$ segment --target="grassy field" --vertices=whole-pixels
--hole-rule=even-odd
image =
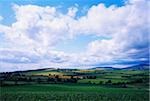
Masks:
[[[91,82],[92,83],[99,84],[100,81],[105,82],[106,82],[110,79],[104,78],[98,78],[96,79],[89,79],[79,80],[78,83],[86,83]],[[113,79],[115,78],[111,79],[111,82],[114,83],[123,82],[127,82],[131,80],[123,79]]]
[[[57,69],[59,70],[49,70],[37,71],[25,72],[24,74],[24,78],[29,78],[29,77],[33,80],[29,81],[17,81],[17,85],[16,83],[13,79],[17,78],[17,76],[12,76],[12,81],[11,79],[9,80],[4,80],[3,83],[8,85],[1,86],[0,89],[0,101],[149,101],[149,71],[147,70],[142,70],[144,71],[138,70],[63,70]],[[65,79],[71,75],[76,75],[86,77],[84,78],[78,79],[76,83],[65,82],[61,82],[57,81],[57,78],[53,77],[57,75],[62,79],[66,78]],[[51,77],[52,76],[55,81],[47,81],[49,77]],[[97,78],[87,78],[91,76],[95,76]],[[41,79],[41,82],[37,81]],[[112,81],[110,82],[108,84],[108,81]],[[51,76],[48,75],[50,74]]]
[[[90,85],[72,84],[37,84],[35,85],[31,85],[13,86],[1,87],[1,95],[0,97],[1,101],[149,101],[148,96],[149,93],[147,89],[126,88],[115,88],[102,86],[94,85]]]
[[[96,79],[82,79],[78,81],[78,83],[89,83],[90,82],[91,83],[99,84],[99,82],[103,82],[104,83],[107,82],[108,80],[111,80],[112,83],[119,83],[119,82],[122,82],[122,83],[128,83],[128,82],[132,82],[141,79],[144,81],[143,83],[141,83],[141,88],[143,88],[146,84],[148,88],[149,71],[132,71],[130,70],[130,71],[129,70],[113,70],[112,71],[110,70],[110,71],[97,70],[97,71],[93,71],[93,74],[96,75],[97,78]],[[145,84],[145,85],[143,85],[143,83]],[[144,82],[146,82],[146,83],[144,83]],[[92,73],[92,72],[91,72]],[[96,73],[95,73],[96,72]]]

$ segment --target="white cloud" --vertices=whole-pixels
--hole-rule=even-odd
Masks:
[[[21,60],[19,61],[24,62],[31,62],[29,61],[31,60],[26,57],[21,57]]]
[[[66,15],[60,12],[53,7],[43,7],[32,5],[28,5],[22,6],[14,5],[13,7],[15,11],[16,17],[16,22],[11,25],[10,27],[2,25],[0,25],[0,32],[5,33],[5,37],[12,43],[14,43],[15,47],[23,47],[30,50],[32,49],[32,50],[36,49],[37,50],[41,50],[45,51],[52,48],[56,43],[66,39],[69,38],[69,29],[68,23],[71,22],[71,21],[75,15],[77,8],[69,8],[68,12]]]
[[[68,8],[68,12],[65,14],[61,12],[55,7],[43,7],[32,5],[24,5],[20,6],[18,5],[14,5],[13,8],[15,12],[16,21],[11,26],[7,26],[0,24],[0,33],[4,33],[5,37],[5,40],[8,44],[11,43],[6,49],[4,48],[5,51],[9,50],[12,53],[7,55],[10,56],[19,57],[15,60],[18,61],[19,58],[22,62],[27,62],[27,64],[22,67],[32,64],[33,68],[37,66],[41,67],[50,66],[48,65],[55,66],[78,66],[85,65],[83,66],[90,65],[101,64],[113,62],[119,59],[123,59],[132,60],[132,55],[139,53],[145,50],[148,46],[148,42],[149,38],[148,33],[149,26],[148,25],[148,14],[149,2],[146,0],[130,0],[125,6],[117,7],[113,5],[109,7],[107,7],[102,4],[89,8],[86,15],[76,18],[76,13],[79,11],[78,7],[72,7]],[[96,40],[90,43],[84,53],[73,53],[71,54],[63,52],[58,52],[54,50],[55,45],[60,42],[76,37],[78,34],[83,34],[87,35],[91,34],[95,36],[104,36],[110,39],[104,39]],[[9,63],[12,65],[19,66],[24,64],[21,63],[17,64],[13,64]],[[7,57],[0,55],[4,61]],[[137,57],[142,60],[146,58],[143,57]],[[37,63],[31,63],[35,59]],[[38,57],[37,61],[34,57]],[[27,55],[20,55],[22,54],[29,54]],[[19,54],[18,51],[22,51]],[[12,50],[17,49],[14,51]]]
[[[102,33],[102,34],[106,34],[106,37],[110,32],[110,37],[111,35],[112,39],[102,40],[97,40],[90,43],[89,42],[88,49],[90,51],[87,51],[93,55],[100,56],[104,58],[107,57],[111,58],[112,60],[119,59],[127,58],[128,59],[133,57],[130,57],[130,53],[131,51],[138,56],[137,51],[142,50],[143,50],[146,48],[148,48],[148,42],[149,38],[148,33],[149,26],[148,25],[148,6],[146,1],[135,0],[137,1],[135,2],[130,2],[131,4],[118,8],[114,8],[108,12],[107,11],[111,8],[101,10],[105,12],[101,15],[105,17],[101,18],[97,18],[102,20],[99,20],[99,25],[97,28],[99,33],[98,35]],[[97,9],[97,13],[95,13],[95,17],[99,10],[105,7],[98,5],[100,6],[94,8]],[[91,29],[93,25],[94,27],[95,28],[94,24],[92,25],[91,23]],[[137,50],[133,52],[132,50]],[[148,51],[146,50],[147,52],[145,53],[148,53]],[[99,26],[102,25],[103,27]]]

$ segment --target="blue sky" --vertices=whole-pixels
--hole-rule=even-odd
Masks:
[[[81,68],[81,69],[90,67],[95,66],[111,66],[119,68],[137,64],[140,63],[148,63],[149,59],[149,49],[148,22],[148,0],[1,0],[0,3],[0,55],[1,67],[0,67],[2,71],[7,71],[22,70],[48,67]]]
[[[109,6],[113,4],[117,6],[121,6],[124,5],[124,1],[122,0],[70,0],[72,1],[68,0],[1,0],[0,3],[0,8],[1,10],[0,15],[6,18],[0,23],[2,23],[7,25],[11,25],[11,23],[15,21],[14,13],[12,9],[12,5],[14,4],[23,5],[33,5],[44,6],[42,7],[47,6],[54,6],[58,7],[59,6],[63,6],[60,8],[64,10],[61,11],[66,12],[68,7],[73,6],[76,4],[78,4],[80,9],[82,9],[84,7],[88,7],[88,8],[94,5],[96,5],[100,3],[104,3],[107,6]]]

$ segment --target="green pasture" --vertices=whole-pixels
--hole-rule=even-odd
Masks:
[[[125,88],[118,88],[104,87],[96,85],[89,85],[71,84],[60,84],[62,85],[56,84],[34,84],[36,85],[31,85],[13,86],[2,87],[0,88],[1,92],[1,96],[0,97],[1,101],[148,101],[148,90],[143,89]]]

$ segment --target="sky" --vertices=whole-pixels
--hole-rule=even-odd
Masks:
[[[150,6],[150,2],[147,0],[0,0],[0,72],[23,70],[35,69],[42,68],[76,68],[83,69],[93,67],[110,67],[122,68],[138,64],[149,63],[149,24],[150,20],[148,18],[150,11],[148,10]]]

